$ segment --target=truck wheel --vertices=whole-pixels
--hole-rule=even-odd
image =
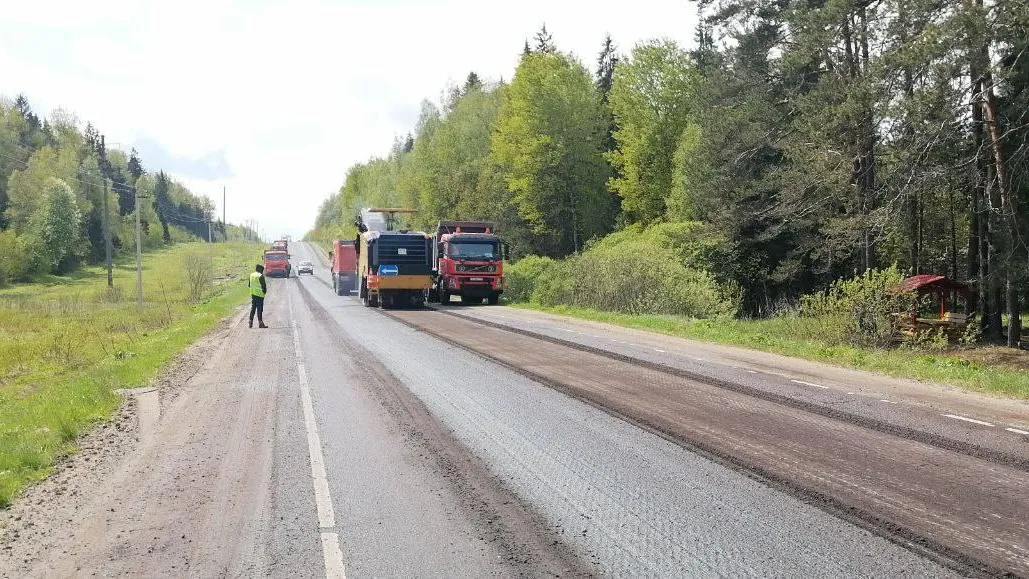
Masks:
[[[445,290],[440,293],[440,301],[441,305],[449,305],[451,301],[451,294]]]
[[[487,301],[489,305],[497,305],[499,302],[500,295],[495,293],[492,293],[487,297]]]
[[[462,295],[460,299],[463,305],[480,304],[482,303],[482,298],[474,298],[470,296],[466,296]]]

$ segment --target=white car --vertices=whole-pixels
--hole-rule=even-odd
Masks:
[[[308,261],[301,261],[297,267],[297,275],[303,274],[305,273],[313,275],[313,266],[312,262]]]

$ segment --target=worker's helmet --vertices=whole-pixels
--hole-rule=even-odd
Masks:
[[[263,265],[261,264],[257,264],[255,269],[256,269],[257,272],[262,273],[263,273],[264,269],[265,269]]]

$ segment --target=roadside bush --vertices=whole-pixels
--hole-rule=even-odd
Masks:
[[[199,251],[195,251],[186,254],[183,258],[183,267],[186,273],[190,295],[190,300],[196,302],[203,298],[207,291],[212,286],[213,278],[213,264],[210,256]]]
[[[0,246],[3,250],[0,254],[0,286],[19,281],[24,281],[32,271],[35,260],[31,256],[25,236],[19,236],[10,230],[0,232]]]
[[[602,240],[578,255],[559,261],[533,256],[524,258],[508,268],[508,297],[515,301],[526,301],[547,306],[565,306],[632,314],[669,314],[695,318],[730,316],[736,313],[738,300],[731,286],[720,284],[705,270],[684,264],[680,253],[641,236],[615,234],[619,238]]]
[[[545,275],[549,269],[553,268],[557,262],[550,258],[532,255],[523,258],[514,263],[506,264],[504,272],[506,283],[505,296],[512,301],[527,302],[533,301],[532,296],[539,279]]]
[[[852,279],[835,281],[827,291],[802,297],[799,314],[812,334],[812,338],[834,345],[847,344],[863,347],[884,348],[892,344],[897,333],[897,326],[894,313],[910,311],[913,305],[913,296],[898,293],[895,289],[902,281],[904,275],[895,266],[884,270],[873,270]]]

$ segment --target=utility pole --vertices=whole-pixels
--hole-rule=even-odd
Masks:
[[[138,190],[134,190],[135,200],[135,225],[136,247],[136,261],[137,281],[136,285],[137,295],[137,307],[141,310],[143,306],[142,275],[141,252],[142,248],[141,239],[140,212],[140,201],[141,197],[138,194]]]
[[[224,241],[228,242],[228,237],[226,215],[226,189],[223,184],[223,215],[222,226],[223,234],[225,238]]]
[[[210,219],[207,224],[208,226],[208,243],[212,243],[212,225]]]
[[[101,167],[101,175],[103,183],[103,223],[105,242],[105,248],[107,276],[107,284],[109,288],[113,286],[112,247],[112,242],[109,221],[108,201],[107,178],[107,166],[105,143],[105,137],[101,134],[101,152],[102,158],[100,159]]]

